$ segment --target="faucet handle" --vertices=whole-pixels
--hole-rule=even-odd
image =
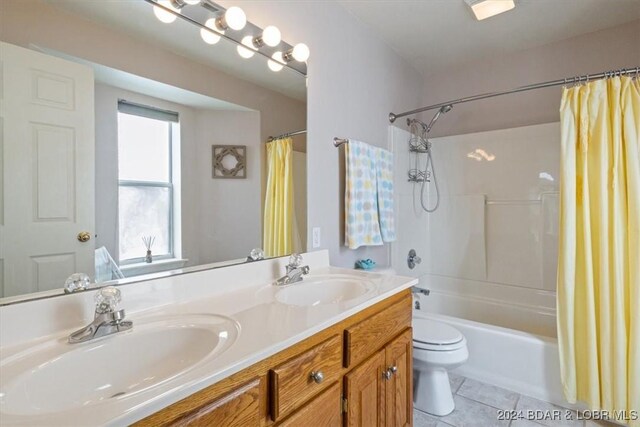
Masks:
[[[289,258],[289,266],[295,268],[296,268],[302,265],[303,259],[302,255],[301,255],[297,253],[292,253]]]
[[[121,294],[120,290],[112,286],[108,286],[101,289],[97,292],[95,296],[96,308],[96,312],[101,314],[106,313],[115,312],[118,305],[121,301]]]
[[[90,279],[88,275],[83,273],[74,273],[67,278],[64,285],[64,292],[67,294],[88,289],[91,283]]]

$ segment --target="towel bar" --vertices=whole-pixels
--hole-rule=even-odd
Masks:
[[[345,138],[334,137],[333,143],[335,147],[338,147],[349,142],[349,140]]]

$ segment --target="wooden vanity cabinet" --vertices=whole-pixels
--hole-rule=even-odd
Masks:
[[[387,369],[393,370],[392,374],[386,384],[386,427],[399,427],[412,425],[413,413],[413,408],[412,406],[413,398],[412,337],[412,330],[409,328],[385,347],[385,357]]]
[[[351,426],[376,426],[399,427],[412,425],[412,330],[409,328],[378,352],[360,365],[345,375],[345,397],[347,398],[346,425]]]
[[[276,426],[297,427],[382,426],[412,426],[412,365],[411,294],[407,289],[358,313],[280,352],[218,382],[136,423],[136,426],[256,426],[265,427]]]

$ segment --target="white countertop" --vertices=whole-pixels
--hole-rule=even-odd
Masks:
[[[370,289],[366,294],[345,302],[313,306],[295,306],[278,302],[274,295],[281,289],[272,285],[270,280],[263,280],[258,284],[243,279],[245,283],[235,286],[229,282],[227,286],[216,285],[215,292],[203,293],[179,291],[189,295],[177,297],[175,302],[143,306],[127,315],[129,320],[141,322],[148,318],[159,316],[190,314],[214,314],[227,316],[237,322],[240,328],[238,338],[229,349],[212,359],[196,365],[191,369],[172,380],[143,391],[64,412],[25,416],[10,414],[10,408],[0,408],[0,420],[3,425],[119,425],[129,424],[144,418],[257,362],[277,353],[417,283],[417,279],[363,272],[318,265],[311,267],[309,278],[320,275],[342,275],[357,276],[368,282]],[[21,341],[0,347],[0,358],[4,359],[44,341],[65,338],[75,327]],[[123,354],[122,360],[114,361],[113,366],[96,366],[96,369],[117,369],[118,363],[126,363],[127,358],[136,356]],[[229,275],[221,269],[217,270],[219,278]],[[121,306],[127,307],[126,295]],[[1,319],[10,317],[15,321],[16,313]],[[239,272],[237,265],[234,271]]]

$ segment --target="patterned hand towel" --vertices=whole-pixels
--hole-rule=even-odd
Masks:
[[[378,215],[380,223],[381,235],[384,242],[392,242],[396,240],[394,217],[394,201],[393,178],[393,154],[389,151],[381,148],[377,148],[377,157],[376,168]]]
[[[362,245],[375,246],[383,245],[378,214],[377,181],[377,148],[359,141],[351,140],[345,145],[346,165],[345,212],[345,245],[351,249],[356,249]]]

